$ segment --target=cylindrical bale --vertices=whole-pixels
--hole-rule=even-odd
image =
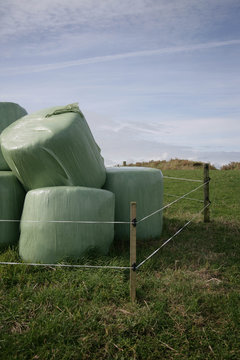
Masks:
[[[130,202],[137,202],[137,220],[139,220],[159,209],[163,206],[163,177],[161,171],[156,169],[141,167],[121,167],[119,168],[107,168],[107,176],[104,188],[114,193],[115,195],[115,221],[129,221]],[[147,240],[153,238],[157,238],[161,235],[162,229],[162,212],[159,212],[151,217],[137,224],[137,239],[142,240]],[[115,224],[115,240],[129,240],[129,225],[121,224]]]
[[[114,194],[108,191],[97,189],[81,187],[51,187],[33,190],[27,193],[24,205],[23,213],[21,221],[21,232],[19,246],[20,255],[25,262],[55,263],[68,258],[79,258],[87,251],[93,249],[102,254],[107,253],[114,237],[114,225],[103,223],[77,223],[77,221],[95,222],[114,221],[114,213],[115,199]]]
[[[7,102],[0,102],[0,134],[1,134],[3,130],[18,119],[26,115],[27,114],[26,110],[19,105],[15,103]],[[7,163],[4,158],[0,146],[0,170],[10,170],[10,169]]]
[[[101,188],[105,181],[106,173],[103,158],[83,115],[76,104],[72,104],[65,107],[56,107],[44,110],[38,112],[24,117],[7,128],[1,135],[2,151],[5,158],[9,166],[27,190],[52,186],[81,186]]]
[[[22,186],[14,175],[9,171],[1,171],[0,174],[0,249],[3,249],[10,245],[17,243],[19,239],[20,218],[21,218],[24,200],[25,196],[25,192]]]

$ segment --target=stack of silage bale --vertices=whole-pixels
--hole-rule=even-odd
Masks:
[[[19,238],[19,221],[21,217],[25,193],[24,189],[10,169],[2,154],[1,147],[0,150],[0,221],[0,249],[2,249],[17,242]],[[12,123],[23,116],[27,114],[26,110],[17,104],[9,102],[0,102],[0,133]],[[1,221],[3,220],[9,220],[7,221]]]
[[[117,242],[129,238],[129,224],[117,224],[114,229],[113,221],[129,221],[129,204],[132,200],[137,202],[138,220],[162,207],[163,197],[163,186],[161,170],[141,168],[117,168],[105,169],[103,158],[84,117],[77,104],[71,104],[66,106],[46,109],[24,117],[7,127],[1,135],[1,146],[4,157],[16,178],[20,181],[27,192],[24,205],[21,223],[21,232],[19,244],[20,255],[24,261],[50,263],[57,262],[65,258],[77,258],[83,255],[85,251],[91,248],[96,248],[103,254],[107,253],[115,235]],[[160,236],[162,229],[162,213],[157,213],[153,217],[141,222],[137,228],[137,238],[146,240]]]
[[[102,253],[106,253],[113,239],[114,233],[113,224],[106,224],[101,222],[114,222],[114,194],[101,188],[105,182],[106,174],[103,158],[84,117],[76,103],[63,107],[53,107],[24,117],[4,130],[1,136],[1,144],[3,155],[13,172],[28,192],[26,196],[21,223],[21,232],[19,244],[20,254],[24,261],[56,262],[68,257],[80,257],[87,249],[96,248]],[[92,224],[80,223],[89,221],[97,222]]]

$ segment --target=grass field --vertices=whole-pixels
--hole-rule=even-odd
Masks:
[[[182,232],[137,272],[137,304],[131,304],[129,300],[129,272],[113,270],[89,270],[50,268],[38,268],[19,266],[0,266],[0,359],[12,359],[145,359],[240,359],[240,171],[236,170],[220,171],[212,169],[211,174],[210,196],[212,201],[211,210],[211,223],[204,224],[200,215]],[[164,231],[160,240],[138,244],[137,262],[142,260],[180,228],[204,206],[201,202],[182,200],[164,212]],[[181,195],[196,187],[197,183],[165,179],[165,204],[175,199],[171,195]],[[109,256],[96,259],[90,257],[85,262],[112,265],[128,265],[129,257],[128,248],[119,250],[114,246]],[[165,170],[164,175],[169,176],[202,179],[202,170]],[[17,249],[10,249],[0,254],[0,261],[19,261]],[[190,195],[192,198],[203,200],[202,189]]]

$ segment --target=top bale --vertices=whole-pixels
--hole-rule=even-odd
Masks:
[[[77,104],[71,104],[64,107],[55,107],[46,109],[24,117],[4,130],[1,136],[1,144],[3,154],[10,168],[27,190],[52,186],[83,186],[101,188],[105,181],[106,173],[103,159],[100,153],[100,149],[96,143],[85,119]]]
[[[0,133],[11,124],[17,120],[18,119],[26,115],[27,114],[26,110],[19,105],[15,103],[9,102],[0,102]],[[2,154],[1,147],[0,150],[0,171],[5,170],[10,170],[9,167]]]

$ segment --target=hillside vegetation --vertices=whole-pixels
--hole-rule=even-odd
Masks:
[[[0,265],[0,358],[5,360],[10,359],[67,359],[107,359],[111,360],[150,359],[193,359],[240,359],[240,195],[239,190],[240,172],[233,170],[224,171],[210,170],[211,223],[204,223],[202,214],[197,215],[191,224],[161,250],[137,272],[137,303],[131,304],[129,300],[129,271],[111,270],[83,270],[50,267],[46,268]],[[137,260],[138,264],[178,230],[202,208],[203,189],[191,194],[192,200],[181,200],[164,212],[164,230],[160,239],[137,243]],[[129,266],[129,253],[128,244],[120,249],[119,244],[114,244],[109,255],[104,257],[91,255],[78,261],[81,263]],[[175,180],[164,178],[164,200],[166,204],[198,186],[198,183]],[[194,170],[163,170],[164,176],[195,179],[203,179],[203,169],[194,166]],[[0,254],[0,261],[19,261],[17,248],[12,248]]]
[[[147,162],[140,162],[127,164],[127,166],[139,166],[157,168],[163,171],[164,170],[179,170],[190,169],[192,170],[199,169],[203,168],[204,164],[203,162],[198,161],[194,161],[179,159],[175,158],[177,159],[172,159],[167,161],[165,160],[151,160]],[[216,170],[215,166],[211,164],[210,165],[210,169]]]
[[[199,169],[203,168],[204,164],[203,162],[180,159],[174,158],[176,159],[166,160],[152,160],[144,162],[139,162],[127,164],[125,165],[130,166],[139,166],[157,168],[161,170],[179,170],[190,169],[192,170]],[[231,163],[221,166],[220,170],[240,170],[240,162],[229,162]],[[214,165],[210,164],[210,169],[212,170],[216,170],[216,168]]]
[[[221,170],[240,170],[240,162],[230,162],[229,164],[225,165],[224,164],[221,168]]]

